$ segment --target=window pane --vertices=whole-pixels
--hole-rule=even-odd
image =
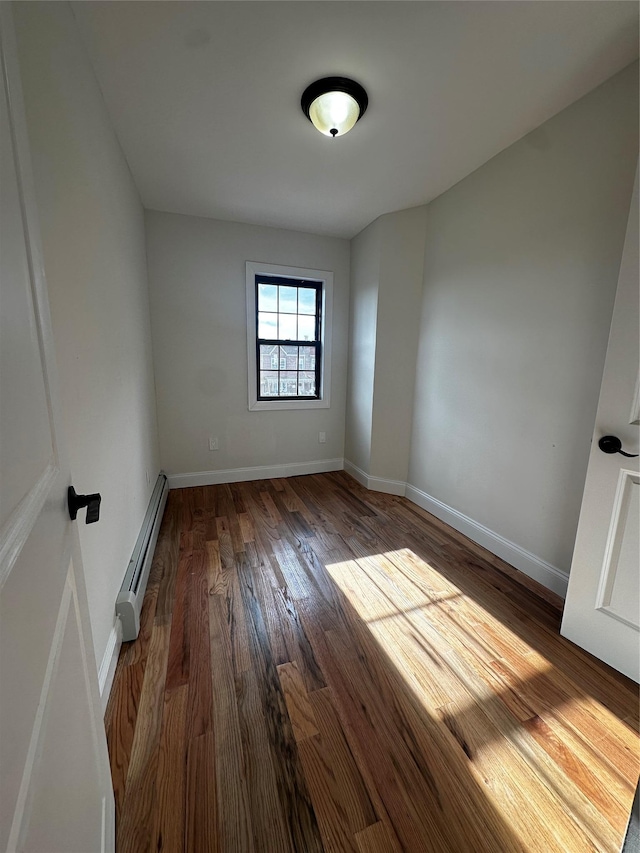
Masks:
[[[297,288],[295,287],[279,286],[279,312],[284,313],[297,313]]]
[[[279,347],[280,357],[280,370],[296,370],[298,367],[298,347],[290,345],[283,345]]]
[[[260,371],[260,395],[264,397],[274,396],[278,396],[278,371]]]
[[[297,338],[296,325],[296,314],[279,314],[279,332],[278,337],[281,339],[291,339],[295,340]]]
[[[280,396],[297,396],[297,371],[283,371],[279,373],[280,379]]]
[[[277,369],[277,360],[278,356],[277,351],[277,347],[273,345],[260,345],[260,353],[259,366],[261,370],[267,369]],[[273,363],[274,357],[276,362],[275,364]]]
[[[278,337],[277,328],[277,322],[278,314],[259,312],[258,317],[258,337],[265,339],[274,339]]]
[[[315,361],[315,354],[316,352],[314,347],[299,347],[299,354],[300,370],[309,370],[314,371],[316,366]]]
[[[315,340],[315,328],[316,322],[314,316],[306,315],[298,315],[298,332],[299,340],[307,340],[311,341]]]
[[[258,285],[258,311],[277,312],[277,285],[272,285],[260,283]]]
[[[305,314],[316,314],[316,290],[309,288],[299,288],[298,293],[298,298],[299,302],[298,307],[298,313]]]
[[[300,371],[298,381],[298,396],[316,396],[316,386],[315,388],[316,381],[315,372],[305,371]]]

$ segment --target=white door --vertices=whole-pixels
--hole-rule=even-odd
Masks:
[[[1,80],[0,85],[0,850],[36,851],[40,853],[86,853],[113,849],[113,802],[105,737],[101,713],[76,523],[84,523],[84,511],[71,523],[66,504],[70,473],[62,434],[48,306],[29,163],[27,137],[10,3],[0,3]]]
[[[638,459],[601,451],[599,443],[604,436],[616,436],[620,441],[624,452],[637,454],[639,443],[640,404],[639,389],[639,331],[638,174],[636,178],[627,230],[593,440],[562,625],[562,634],[579,645],[636,681],[640,681],[640,483]]]

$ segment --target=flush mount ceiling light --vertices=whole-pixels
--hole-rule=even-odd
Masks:
[[[305,89],[301,99],[302,110],[316,128],[325,135],[332,137],[341,136],[350,131],[368,108],[368,96],[363,87],[355,81],[342,77],[328,77],[314,82]]]

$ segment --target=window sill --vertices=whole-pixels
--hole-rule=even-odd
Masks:
[[[329,408],[330,404],[329,400],[293,400],[289,401],[285,400],[277,401],[252,401],[249,407],[249,411],[265,411],[317,409]]]

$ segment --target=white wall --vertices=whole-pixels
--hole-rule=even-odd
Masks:
[[[380,266],[380,240],[381,218],[373,222],[351,241],[348,390],[347,394],[345,458],[366,473],[370,473],[377,322]]]
[[[151,306],[161,457],[162,465],[171,475],[340,459],[344,456],[344,434],[349,290],[349,241],[341,239],[187,216],[146,211],[146,220]],[[334,271],[334,299],[331,408],[314,410],[248,411],[245,262],[249,261]],[[212,452],[207,448],[210,434],[219,438],[220,450]],[[318,432],[326,432],[326,444],[318,444]]]
[[[380,278],[373,409],[373,429],[370,474],[375,477],[395,481],[407,481],[409,462],[417,347],[419,336],[427,210],[426,206],[422,206],[382,216],[380,242]]]
[[[97,664],[102,660],[114,623],[114,604],[137,537],[159,467],[142,206],[104,106],[102,96],[78,36],[72,13],[67,3],[15,3],[15,17],[54,334],[73,481],[76,491],[102,493],[101,520],[90,527],[81,520],[79,527]]]
[[[428,206],[424,285],[409,481],[424,492],[563,571],[569,569],[576,530],[638,151],[638,67],[634,64],[500,154]]]
[[[352,240],[351,269],[351,295],[349,349],[349,376],[347,396],[346,449],[347,469],[367,486],[393,490],[393,482],[406,482],[408,471],[416,360],[421,302],[426,224],[426,206],[382,215]]]

